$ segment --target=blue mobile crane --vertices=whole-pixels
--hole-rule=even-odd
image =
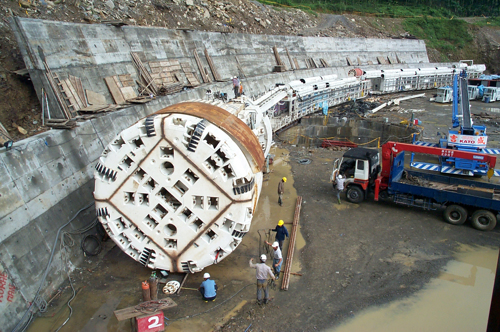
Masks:
[[[452,122],[452,129],[449,130],[448,137],[440,138],[439,143],[433,143],[418,141],[414,141],[413,144],[432,147],[469,152],[478,152],[488,154],[500,154],[500,149],[487,149],[487,143],[486,126],[474,125],[471,116],[468,94],[468,88],[467,75],[465,69],[459,74],[455,74],[453,81]],[[439,157],[439,163],[435,164],[426,162],[414,161],[414,154],[412,154],[410,164],[412,168],[436,171],[443,173],[476,176],[488,175],[489,177],[494,176],[500,176],[500,170],[489,169],[487,164],[483,161],[458,158],[449,155]],[[461,117],[462,123],[459,122]]]

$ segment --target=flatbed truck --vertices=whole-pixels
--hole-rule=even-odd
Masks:
[[[332,182],[339,172],[347,177],[345,184],[346,198],[353,203],[361,203],[373,191],[375,202],[380,199],[391,200],[395,203],[418,207],[429,210],[435,210],[439,207],[444,208],[443,217],[449,224],[460,225],[470,218],[473,227],[482,231],[488,231],[494,229],[497,223],[497,216],[500,210],[500,185],[479,180],[479,179],[417,171],[405,168],[405,151],[410,152],[442,156],[448,156],[470,160],[479,160],[487,164],[490,169],[494,169],[496,162],[496,157],[492,155],[439,148],[392,142],[388,142],[382,146],[382,160],[380,168],[380,156],[377,150],[363,148],[353,149],[346,152],[341,161],[335,161],[331,178]]]

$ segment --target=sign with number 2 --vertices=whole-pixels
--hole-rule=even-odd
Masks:
[[[137,331],[140,332],[151,332],[164,331],[164,315],[162,311],[159,311],[159,312],[153,315],[145,317],[137,318]]]

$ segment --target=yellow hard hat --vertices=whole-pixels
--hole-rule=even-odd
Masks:
[[[285,182],[288,180],[286,179],[288,178],[284,177],[281,179]]]
[[[278,225],[278,226],[282,226],[284,223],[284,221],[283,220],[279,220]]]

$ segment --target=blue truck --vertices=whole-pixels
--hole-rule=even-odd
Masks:
[[[347,177],[345,184],[346,196],[347,200],[353,203],[361,203],[373,191],[376,202],[380,199],[391,200],[395,203],[418,207],[429,210],[444,208],[443,217],[449,224],[460,225],[470,219],[473,227],[484,232],[495,228],[500,208],[500,185],[484,181],[480,179],[405,169],[405,152],[419,153],[447,157],[463,158],[465,160],[478,160],[487,164],[490,169],[495,168],[496,156],[474,152],[462,151],[393,142],[388,142],[382,146],[381,168],[379,164],[378,150],[361,149],[358,154],[355,148],[347,151],[341,161],[335,163],[334,173],[339,172]]]

